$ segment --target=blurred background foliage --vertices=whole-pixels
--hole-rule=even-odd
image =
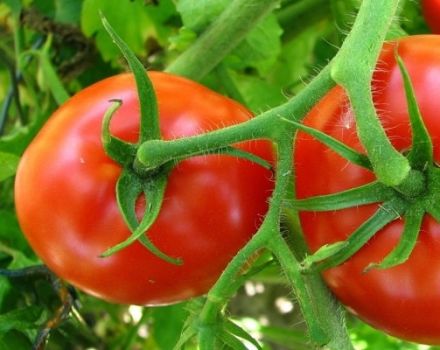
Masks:
[[[14,174],[20,156],[30,141],[53,111],[71,95],[97,80],[127,70],[126,64],[102,26],[98,12],[102,11],[114,28],[149,70],[162,70],[190,46],[232,0],[3,0],[0,4],[0,269],[14,270],[38,265],[39,261],[23,238],[14,211],[13,192]],[[39,336],[48,349],[125,349],[171,350],[179,337],[184,321],[191,312],[191,303],[183,303],[159,308],[113,305],[83,294],[67,286],[43,269],[29,269],[18,275],[0,277],[0,349],[29,349]],[[307,83],[335,54],[355,17],[358,0],[282,0],[276,10],[267,16],[219,66],[203,79],[202,83],[245,104],[257,114],[281,103],[301,90]],[[304,322],[280,272],[273,266],[246,283],[231,303],[228,312],[232,318],[260,340],[265,349],[309,349]],[[349,315],[348,325],[356,350],[373,349],[406,350],[435,348],[403,342],[375,330]],[[429,32],[420,13],[418,1],[405,1],[388,37]]]

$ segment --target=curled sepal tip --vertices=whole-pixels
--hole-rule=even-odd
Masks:
[[[110,248],[100,255],[100,257],[108,257],[125,248],[139,240],[151,253],[164,260],[172,264],[178,265],[182,265],[182,260],[178,258],[174,258],[169,256],[157,248],[146,235],[146,231],[151,227],[156,220],[162,204],[167,181],[167,175],[158,176],[153,179],[143,181],[139,179],[134,179],[135,175],[131,174],[126,170],[121,176],[118,182],[117,190],[118,198],[118,203],[124,219],[128,225],[132,233],[125,241],[121,242]],[[142,192],[148,201],[144,214],[140,222],[138,222],[135,210],[138,197]]]
[[[113,99],[115,100],[110,100],[111,104],[109,108],[106,111],[103,118],[101,134],[101,140],[105,151],[107,155],[115,161],[122,165],[131,164],[136,154],[136,146],[111,135],[110,128],[110,124],[113,117],[122,104],[121,100]]]
[[[141,117],[140,124],[140,137],[139,142],[141,143],[148,140],[160,138],[160,133],[158,113],[157,100],[152,83],[145,71],[145,68],[128,46],[117,34],[102,13],[100,13],[101,19],[104,27],[114,42],[118,47],[126,59],[135,78],[140,106],[140,113]]]

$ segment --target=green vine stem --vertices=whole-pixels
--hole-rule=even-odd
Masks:
[[[218,318],[224,306],[236,291],[237,284],[233,283],[240,275],[240,271],[249,259],[260,249],[266,247],[276,256],[288,278],[300,302],[304,317],[308,325],[312,342],[318,346],[326,345],[328,349],[339,350],[352,349],[349,339],[344,327],[343,314],[336,302],[331,298],[330,294],[322,283],[318,284],[319,278],[317,274],[313,277],[302,275],[301,270],[301,264],[295,257],[280,234],[280,218],[284,199],[287,188],[292,181],[292,167],[293,157],[291,138],[285,136],[293,134],[294,129],[292,126],[289,130],[279,133],[278,146],[278,166],[276,176],[276,183],[269,210],[259,230],[242,250],[236,255],[208,294],[206,302],[202,309],[199,319],[199,344],[201,350],[215,349],[216,338],[213,331],[218,324]],[[307,279],[314,278],[313,284]],[[322,315],[329,315],[323,318]]]
[[[315,104],[337,83],[347,90],[357,118],[360,136],[380,181],[386,184],[398,185],[409,171],[408,161],[391,146],[377,118],[370,89],[370,82],[378,54],[399,0],[364,0],[350,34],[333,61],[304,89],[294,98],[282,105],[241,124],[197,136],[170,141],[150,140],[139,146],[135,163],[137,168],[153,169],[174,160],[198,154],[203,150],[211,151],[225,147],[240,141],[259,138],[270,138],[278,147],[278,159],[276,169],[276,183],[268,213],[260,229],[248,243],[232,260],[210,292],[200,314],[197,330],[200,348],[206,350],[215,348],[216,340],[215,331],[219,324],[221,311],[235,291],[237,284],[231,282],[238,278],[241,268],[253,253],[263,247],[269,248],[279,261],[295,292],[309,328],[311,338],[315,345],[321,346],[325,344],[330,349],[352,349],[345,329],[342,313],[337,303],[333,301],[318,275],[306,276],[301,273],[301,266],[280,234],[279,222],[287,188],[292,181],[292,139],[296,126],[281,119],[300,121]],[[206,51],[207,42],[218,36],[227,37],[220,26],[214,25],[199,40],[187,55],[183,55],[170,67],[169,71],[196,79],[204,74],[217,64],[212,62],[206,67],[204,60],[207,56],[193,53]],[[213,51],[217,62],[228,53],[231,46],[225,48],[219,44]],[[242,7],[233,11],[235,20],[245,13]],[[223,28],[228,28],[230,21],[222,16],[221,21]],[[388,169],[398,169],[396,173]],[[232,4],[225,13],[232,9]]]
[[[273,139],[280,128],[273,128],[274,121],[276,125],[281,118],[287,118],[293,120],[301,120],[306,114],[325,94],[335,84],[331,78],[329,69],[325,67],[315,79],[293,99],[244,123],[221,129],[208,133],[170,141],[158,140],[151,140],[143,143],[138,150],[136,160],[136,167],[143,168],[147,170],[156,168],[174,159],[186,157],[198,154],[202,151],[207,152],[226,147],[233,143],[253,139],[260,139],[262,138]]]
[[[334,302],[317,274],[306,276],[301,273],[301,266],[280,234],[280,218],[284,203],[289,200],[285,197],[289,184],[293,182],[292,137],[297,127],[282,120],[300,121],[317,102],[337,83],[346,89],[356,115],[359,136],[366,150],[379,181],[386,185],[397,186],[404,180],[410,169],[407,159],[393,148],[377,118],[370,87],[372,75],[380,49],[398,5],[399,0],[363,0],[352,30],[334,60],[304,89],[294,98],[282,105],[241,124],[197,136],[170,141],[156,140],[145,141],[139,148],[136,157],[136,168],[150,170],[170,162],[204,152],[211,152],[241,141],[260,138],[270,139],[277,145],[276,184],[270,203],[269,210],[261,227],[248,243],[232,260],[210,292],[199,316],[197,330],[201,350],[215,349],[216,340],[215,331],[220,325],[220,315],[224,307],[237,288],[237,283],[231,283],[239,277],[240,270],[247,260],[258,250],[265,247],[272,251],[282,266],[297,296],[313,342],[319,346],[326,344],[327,348],[337,350],[352,349],[344,324],[340,306]],[[246,32],[276,5],[277,1],[235,0],[219,18],[197,41],[192,48],[182,55],[167,70],[197,80],[217,65],[244,36]]]
[[[399,185],[408,175],[410,168],[408,161],[403,155],[393,148],[380,123],[372,100],[371,83],[372,76],[382,44],[393,18],[398,8],[399,0],[376,0],[374,1],[363,1],[353,28],[332,63],[332,77],[340,85],[344,87],[348,95],[355,114],[358,135],[368,154],[378,180],[389,186]]]
[[[194,80],[199,80],[216,66],[228,54],[233,50],[258,23],[278,5],[279,0],[234,0],[218,18],[202,35],[193,45],[180,56],[168,67],[166,71],[185,76]]]

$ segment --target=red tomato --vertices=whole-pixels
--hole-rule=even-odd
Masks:
[[[425,19],[428,25],[432,31],[433,33],[440,34],[440,0],[422,0],[422,11]]]
[[[377,328],[399,337],[423,343],[440,343],[440,224],[431,217],[425,216],[417,244],[408,261],[401,265],[385,270],[373,270],[363,273],[368,263],[379,262],[396,246],[403,229],[403,220],[396,220],[377,233],[361,250],[345,263],[324,272],[324,278],[334,293],[350,311]],[[333,193],[369,183],[375,179],[374,174],[345,160],[309,136],[298,133],[295,152],[297,193],[299,198]],[[428,35],[403,38],[398,44],[398,51],[409,71],[424,121],[433,139],[435,159],[440,163],[440,124],[439,120],[440,102],[440,36]],[[392,143],[401,151],[411,146],[411,137],[407,109],[401,74],[394,58],[395,43],[387,43],[384,48],[373,81],[374,101],[382,123]],[[306,240],[311,250],[315,251],[324,244],[344,240],[378,209],[378,205],[368,205],[344,210],[325,212],[301,212],[300,217]],[[360,151],[365,152],[358,139],[353,114],[346,96],[341,88],[336,87],[323,98],[306,117],[305,123],[323,131]]]
[[[112,302],[155,305],[175,302],[207,292],[230,260],[255,232],[267,208],[267,199],[272,189],[271,172],[251,162],[224,155],[199,156],[181,162],[170,174],[163,205],[159,217],[147,234],[155,245],[169,256],[183,258],[183,265],[177,266],[157,258],[138,242],[106,259],[98,256],[107,249],[126,239],[130,233],[119,212],[115,197],[115,184],[121,171],[120,166],[106,156],[100,139],[102,119],[111,99],[123,99],[123,105],[112,120],[111,131],[117,137],[133,142],[137,141],[139,121],[138,99],[132,75],[124,74],[103,80],[81,91],[55,112],[24,154],[17,173],[15,192],[17,213],[22,229],[34,250],[48,267],[61,277],[84,291]],[[161,132],[164,139],[172,139],[196,134],[248,120],[251,116],[247,110],[237,103],[189,80],[164,73],[153,72],[149,74],[155,88],[158,100]],[[241,144],[241,148],[267,159],[271,159],[272,151],[268,141],[253,141]]]

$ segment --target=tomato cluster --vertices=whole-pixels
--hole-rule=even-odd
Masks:
[[[377,233],[363,248],[344,264],[324,272],[324,278],[337,297],[354,313],[376,327],[399,337],[425,343],[440,343],[440,224],[427,214],[424,219],[417,244],[408,261],[401,265],[385,270],[363,271],[371,263],[380,262],[397,244],[403,229],[404,220],[396,220]],[[440,162],[440,125],[439,120],[440,98],[440,36],[410,36],[397,42],[385,44],[373,79],[372,88],[375,105],[384,128],[393,145],[401,151],[411,148],[411,134],[405,94],[400,71],[395,59],[395,47],[409,71],[424,122],[433,140],[435,161]],[[349,162],[310,136],[300,133],[297,137],[295,157],[297,173],[296,181],[298,198],[305,198],[318,195],[329,194],[363,185],[376,179],[373,173]],[[348,209],[326,212],[301,212],[300,217],[306,240],[313,252],[325,244],[344,240],[379,208],[373,204]],[[326,133],[361,152],[365,152],[357,136],[355,120],[348,100],[342,88],[336,87],[319,102],[307,116],[305,123]]]
[[[16,203],[17,213],[22,229],[34,250],[48,267],[61,277],[87,292],[113,302],[152,305],[171,303],[205,293],[211,287],[230,260],[256,231],[267,208],[267,200],[272,188],[271,172],[250,161],[225,155],[198,156],[180,162],[170,174],[162,207],[156,222],[147,234],[154,244],[167,255],[183,259],[183,266],[174,265],[158,258],[138,242],[107,258],[99,257],[104,251],[127,238],[131,234],[120,214],[115,196],[115,185],[122,168],[105,154],[101,140],[102,119],[111,99],[119,99],[124,102],[112,120],[111,133],[126,141],[137,142],[139,130],[139,104],[133,75],[123,74],[103,80],[81,91],[55,112],[24,154],[16,176]],[[158,99],[161,132],[164,139],[172,139],[198,134],[251,119],[251,113],[237,103],[189,80],[164,73],[152,72],[150,76]],[[253,141],[238,145],[242,149],[269,160],[273,157],[269,142]],[[139,207],[146,204],[139,200]]]

